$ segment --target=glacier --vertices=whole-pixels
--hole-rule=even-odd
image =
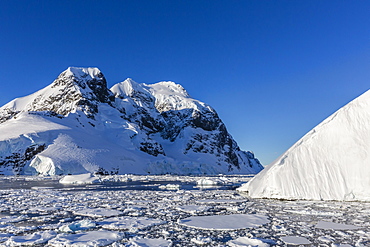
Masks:
[[[182,86],[170,81],[165,81],[152,84],[138,83],[130,78],[113,86],[109,89],[103,73],[97,68],[86,68],[70,67],[64,71],[48,86],[30,95],[12,100],[0,108],[0,175],[58,175],[94,173],[99,174],[173,174],[196,175],[207,174],[255,174],[264,168],[252,152],[241,150],[214,109],[210,106],[198,100],[192,98]]]
[[[370,89],[338,110],[310,131],[276,160],[269,165],[249,182],[237,189],[246,193],[251,197],[258,198],[322,200],[359,201],[370,201]]]

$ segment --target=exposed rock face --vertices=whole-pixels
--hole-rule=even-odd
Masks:
[[[104,75],[96,68],[71,68],[65,71],[49,86],[31,95],[13,100],[0,109],[0,168],[4,173],[59,174],[88,172],[111,173],[158,173],[191,174],[242,173],[257,173],[263,168],[251,152],[241,151],[214,110],[209,106],[190,97],[183,87],[172,82],[161,82],[149,85],[136,83],[130,78],[108,89]]]

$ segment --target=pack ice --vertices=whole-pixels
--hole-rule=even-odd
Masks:
[[[370,201],[370,90],[369,90],[337,111],[309,132],[289,149],[280,157],[250,181],[238,189],[242,191],[247,192],[249,196],[257,198],[300,199],[327,200]]]
[[[33,175],[38,174],[46,175],[79,174],[93,173],[102,174],[125,174],[129,173],[140,174],[214,174],[257,173],[263,168],[252,152],[241,151],[214,109],[202,102],[191,98],[182,86],[169,81],[152,84],[137,83],[130,78],[108,89],[105,77],[98,68],[80,68],[70,67],[59,75],[57,79],[48,86],[30,95],[15,99],[0,108],[0,174],[6,175],[19,174]]]

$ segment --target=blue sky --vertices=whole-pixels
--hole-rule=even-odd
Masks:
[[[370,88],[370,1],[323,1],[319,0],[301,1],[228,0],[186,1],[181,0],[113,1],[59,1],[55,0],[33,1],[1,0],[0,5],[0,71],[1,77],[0,106],[17,97],[28,95],[48,85],[68,66],[99,67],[106,77],[110,86],[129,77],[138,82],[152,83],[165,80],[171,80],[184,86],[191,96],[207,103],[214,107],[242,149],[252,150],[265,166],[269,164],[312,128],[349,101]]]

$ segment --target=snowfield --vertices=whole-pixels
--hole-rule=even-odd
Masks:
[[[360,202],[310,201],[289,201],[266,199],[250,199],[237,192],[234,188],[250,180],[251,176],[234,176],[202,177],[208,181],[220,181],[231,186],[226,190],[219,187],[198,188],[200,177],[188,176],[150,176],[116,175],[99,177],[100,184],[77,183],[67,184],[58,183],[61,177],[0,177],[0,246],[175,246],[258,246],[262,247],[273,246],[370,246],[370,203]],[[166,190],[160,185],[181,184],[175,191],[170,185]],[[81,181],[89,176],[80,176]]]

